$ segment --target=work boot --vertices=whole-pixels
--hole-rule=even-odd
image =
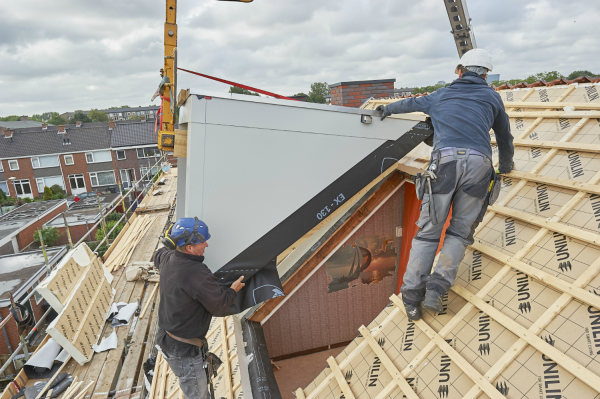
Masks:
[[[432,289],[428,289],[426,292],[425,299],[423,303],[423,308],[438,313],[442,312],[442,297],[436,290]]]
[[[410,321],[415,321],[420,319],[421,317],[421,310],[419,305],[416,306],[408,303],[407,302],[403,302],[406,312],[407,316]]]

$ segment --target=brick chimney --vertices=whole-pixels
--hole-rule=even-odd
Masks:
[[[108,128],[109,130],[113,130],[115,126],[115,122],[114,121],[110,121],[108,124]]]
[[[76,127],[78,128],[82,126],[82,121],[76,121]]]
[[[28,116],[21,116],[20,119],[20,121],[29,121],[29,120]]]
[[[4,128],[0,128],[1,129],[3,130],[4,136],[6,138],[12,138],[13,134],[13,130],[9,130]]]
[[[354,107],[358,108],[367,100],[372,97],[377,98],[394,97],[394,84],[397,79],[384,79],[382,80],[352,81],[333,84],[329,86],[331,90],[331,104],[341,106]]]
[[[43,123],[42,126],[42,130],[47,130],[48,126],[48,125],[47,123]]]
[[[58,132],[56,133],[61,134],[67,134],[66,126],[64,125],[59,125],[58,128]]]

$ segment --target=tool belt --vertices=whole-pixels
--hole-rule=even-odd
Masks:
[[[178,341],[189,344],[197,346],[201,348],[205,345],[206,341],[204,338],[193,338],[189,339],[178,337],[167,331],[165,332],[172,338]]]

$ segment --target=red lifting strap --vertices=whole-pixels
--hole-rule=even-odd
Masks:
[[[227,84],[256,92],[273,97],[280,99],[284,99],[288,100],[299,101],[294,99],[266,91],[248,86],[233,82],[214,77],[207,75],[195,72],[181,68],[176,69],[183,71],[200,76]]]

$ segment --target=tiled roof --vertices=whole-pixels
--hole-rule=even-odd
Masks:
[[[40,127],[42,126],[42,122],[41,122],[30,120],[26,121],[7,121],[9,122],[0,121],[0,127],[2,127],[8,129],[19,129],[23,128]]]
[[[141,145],[156,144],[157,140],[155,134],[155,123],[151,122],[142,122],[138,121],[134,122],[129,121],[116,124],[111,133],[111,147],[123,147]]]
[[[542,80],[534,82],[530,84],[525,82],[521,82],[515,85],[506,84],[496,87],[494,86],[495,90],[499,91],[500,90],[512,89],[521,88],[544,87],[549,87],[557,85],[566,85],[574,83],[600,83],[600,77],[593,78],[588,76],[582,76],[572,80],[567,80],[563,78],[557,79],[550,82],[546,82]]]
[[[67,134],[58,134],[58,126],[48,126],[47,130],[42,130],[40,127],[15,130],[13,137],[9,139],[0,136],[0,159],[69,152],[76,152],[100,149],[110,148],[110,134],[108,130],[108,123],[104,122],[98,122],[84,124],[78,128],[73,125],[66,125]],[[66,139],[70,144],[65,145]]]

